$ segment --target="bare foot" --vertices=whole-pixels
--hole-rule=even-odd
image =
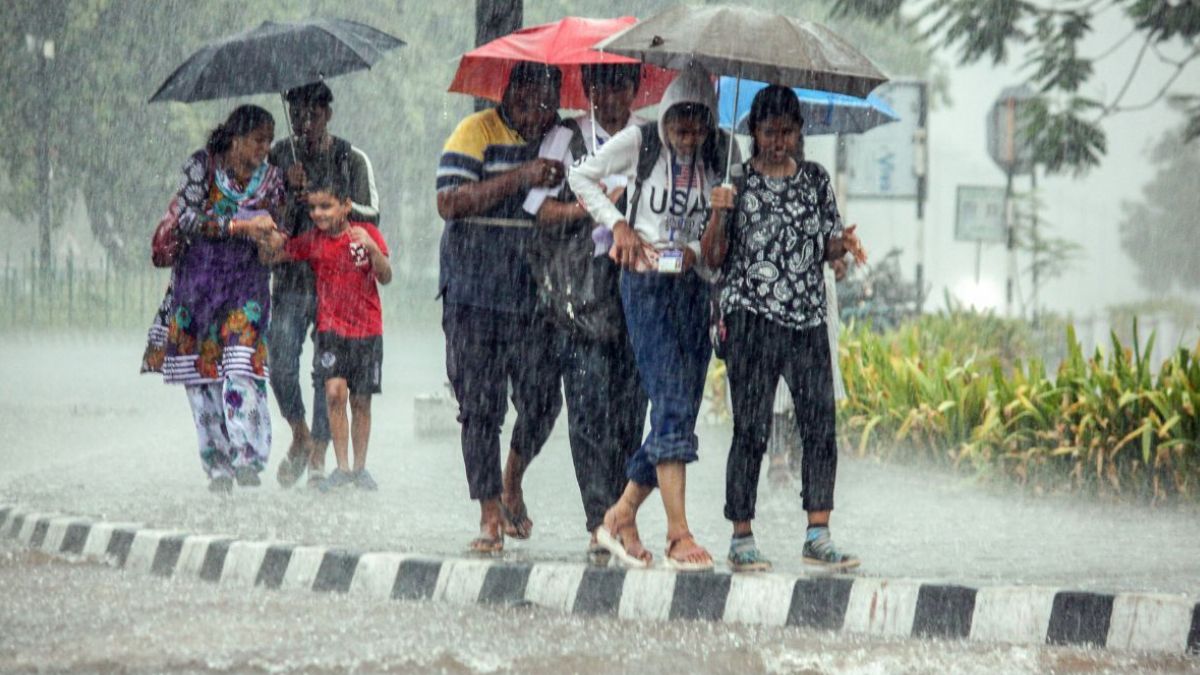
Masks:
[[[529,464],[515,449],[510,448],[502,476],[503,484],[500,505],[505,534],[516,539],[529,539],[534,523],[528,516],[528,512],[523,497],[522,483],[524,474]]]
[[[501,511],[505,535],[517,539],[524,540],[530,537],[533,527],[533,521],[529,518],[527,510],[522,497],[518,496],[511,501],[503,496],[501,500]]]
[[[644,562],[648,567],[652,562],[653,556],[649,550],[645,548],[641,540],[637,527],[636,522],[631,521],[620,529],[617,535],[619,539],[625,547],[627,552],[632,556]]]
[[[495,555],[503,552],[504,538],[500,521],[482,522],[478,536],[469,543],[469,550],[473,553],[483,555]]]

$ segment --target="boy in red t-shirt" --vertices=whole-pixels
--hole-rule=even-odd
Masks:
[[[278,259],[308,262],[315,274],[317,302],[317,332],[314,380],[325,387],[330,429],[338,467],[318,487],[323,492],[350,485],[369,490],[378,488],[365,467],[370,428],[371,395],[381,393],[381,369],[383,356],[382,313],[377,284],[388,284],[392,276],[386,243],[376,227],[367,222],[350,222],[351,202],[348,185],[341,185],[335,180],[308,188],[307,199],[315,228],[289,239],[277,232],[270,243]],[[349,464],[348,447],[352,438],[354,453],[353,469]],[[352,415],[347,417],[347,402]]]

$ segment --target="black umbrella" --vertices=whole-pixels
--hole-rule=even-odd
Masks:
[[[170,101],[188,102],[285,91],[291,88],[346,73],[370,68],[386,51],[405,45],[403,41],[364,24],[347,20],[314,18],[290,23],[265,22],[254,29],[225,38],[198,50],[170,75],[151,98],[149,102]]]

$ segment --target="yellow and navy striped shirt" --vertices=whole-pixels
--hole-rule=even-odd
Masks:
[[[535,306],[536,290],[528,265],[526,252],[533,230],[528,227],[506,227],[483,224],[469,219],[446,221],[440,245],[440,291],[447,303],[469,305],[510,312],[532,312]],[[507,124],[498,107],[473,114],[463,119],[445,143],[436,176],[437,191],[453,190],[461,185],[484,181],[515,169],[523,163],[537,157],[539,144],[527,142]],[[522,209],[528,190],[521,190],[507,197],[485,213],[475,216],[484,221],[493,219],[533,221]]]

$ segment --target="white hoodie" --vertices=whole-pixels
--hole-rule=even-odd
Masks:
[[[691,181],[669,188],[676,177],[672,167],[672,154],[661,117],[673,106],[686,103],[700,103],[710,110],[714,123],[717,118],[717,99],[709,73],[699,66],[693,66],[681,72],[668,87],[660,104],[658,132],[662,141],[662,150],[649,177],[643,183],[634,227],[639,236],[659,251],[671,247],[671,223],[680,224],[681,217],[686,223],[674,232],[675,245],[685,245],[693,250],[697,261],[701,260],[699,239],[706,224],[710,191],[723,177],[720,172],[705,167],[702,158],[685,159],[683,163],[696,168],[696,174]],[[642,134],[640,127],[627,127],[604,144],[596,154],[569,173],[570,186],[596,221],[610,230],[617,222],[628,219],[628,214],[622,214],[608,198],[600,184],[606,176],[621,175],[628,179],[627,193],[631,213]],[[741,166],[735,144],[733,166]]]

